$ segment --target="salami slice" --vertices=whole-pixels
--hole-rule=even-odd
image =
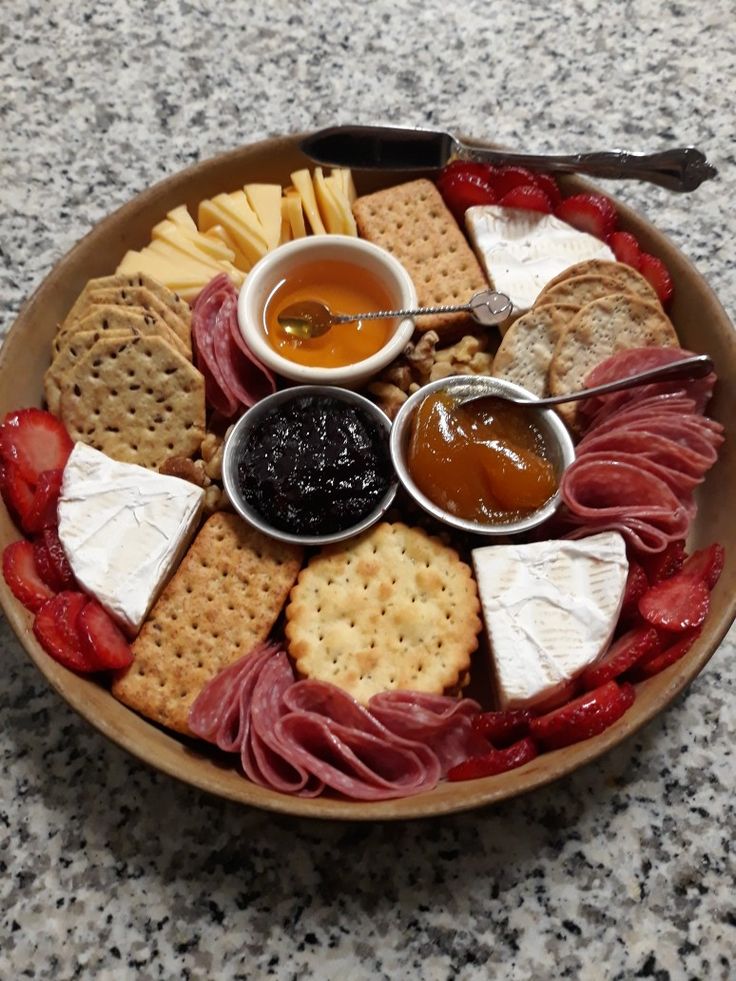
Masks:
[[[192,335],[195,363],[205,378],[205,394],[207,402],[217,411],[227,418],[232,417],[237,411],[238,403],[229,390],[214,350],[217,313],[228,294],[225,288],[229,283],[228,277],[222,274],[211,281],[198,296],[192,309]]]
[[[597,452],[613,454],[622,453],[638,454],[662,466],[678,471],[693,487],[702,481],[705,473],[711,464],[708,459],[692,451],[673,440],[653,432],[639,431],[633,428],[625,427],[600,434],[595,430],[577,446],[577,457]]]

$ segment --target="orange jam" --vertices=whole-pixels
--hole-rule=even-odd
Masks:
[[[543,505],[556,491],[557,481],[553,466],[545,457],[546,442],[530,411],[499,398],[489,397],[461,405],[447,392],[437,392],[424,399],[414,415],[408,455],[409,471],[418,488],[435,504],[459,518],[484,523],[507,523],[523,518]]]
[[[373,312],[395,308],[390,292],[379,278],[367,270],[352,263],[338,260],[321,260],[305,263],[278,284],[268,298],[264,312],[264,327],[269,343],[282,356],[301,365],[329,368],[347,366],[366,359],[380,350],[392,335],[396,320],[373,320],[335,325],[321,337],[301,339],[286,333],[277,318],[285,308],[300,301],[315,300],[326,304],[333,313],[348,313]]]

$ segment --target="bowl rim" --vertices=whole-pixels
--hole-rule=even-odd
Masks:
[[[547,753],[519,770],[462,784],[395,801],[363,803],[326,798],[305,799],[279,794],[249,783],[228,767],[220,767],[212,756],[130,711],[94,682],[74,675],[45,654],[30,630],[31,618],[0,577],[0,605],[26,654],[58,695],[100,734],[144,764],[187,785],[236,803],[292,816],[356,822],[433,818],[485,807],[544,786],[592,762],[637,732],[665,709],[703,669],[724,638],[736,615],[736,592],[716,586],[717,604],[706,622],[706,629],[687,655],[643,685],[634,705],[619,721],[596,737],[566,749]],[[155,182],[101,220],[63,255],[25,300],[0,349],[0,376],[19,377],[17,365],[29,357],[28,336],[52,336],[54,326],[46,312],[49,305],[64,313],[86,281],[92,276],[109,274],[109,255],[100,245],[120,251],[122,223],[147,228],[165,210],[160,203],[192,200],[192,189],[229,179],[233,186],[242,182],[242,173],[271,174],[274,160],[283,159],[304,166],[310,163],[297,149],[306,132],[253,142],[204,160]],[[672,269],[675,280],[686,274],[696,290],[699,308],[706,308],[711,347],[718,346],[722,361],[736,371],[736,331],[712,288],[679,247],[641,215],[617,199],[616,204],[622,228],[633,230],[647,250],[660,256]],[[566,187],[580,193],[599,191],[596,185],[579,177],[565,178]],[[4,542],[19,537],[4,508],[0,510],[0,527]],[[372,187],[413,179],[410,173],[385,172]],[[42,404],[40,379],[28,388],[28,404]],[[11,408],[6,389],[0,386],[0,409]]]
[[[509,523],[492,525],[457,517],[439,506],[420,490],[410,473],[406,459],[407,432],[416,409],[429,396],[437,391],[478,389],[487,391],[489,396],[503,392],[524,398],[532,404],[537,400],[534,394],[516,383],[486,375],[454,375],[431,382],[412,394],[401,406],[392,426],[390,445],[393,464],[402,486],[425,511],[440,521],[457,530],[490,537],[502,537],[523,533],[539,526],[554,515],[561,501],[560,486],[542,506],[526,517]],[[565,470],[575,461],[575,448],[568,430],[553,408],[541,406],[536,409],[545,421],[547,428],[560,451],[562,467],[558,475],[560,481]]]
[[[244,339],[258,359],[278,374],[300,383],[320,385],[331,384],[342,386],[358,382],[376,373],[399,355],[414,333],[414,321],[410,318],[403,318],[385,344],[370,356],[352,364],[332,368],[303,365],[283,357],[265,340],[260,327],[260,303],[256,304],[254,296],[262,290],[263,280],[274,279],[280,264],[287,262],[304,253],[317,253],[341,249],[351,254],[346,261],[357,256],[370,256],[391,276],[400,296],[401,309],[411,309],[417,306],[416,288],[407,271],[397,258],[378,245],[352,236],[331,234],[307,237],[286,243],[267,253],[250,270],[239,291],[237,310],[239,328]],[[257,306],[259,315],[253,310]]]
[[[237,461],[235,454],[246,433],[273,409],[294,399],[310,395],[336,399],[359,407],[385,429],[388,440],[392,426],[391,421],[381,408],[364,396],[350,390],[335,386],[321,385],[300,385],[277,391],[266,397],[247,410],[236,423],[226,439],[223,452],[223,484],[229,500],[239,515],[251,525],[266,535],[284,542],[306,546],[317,546],[341,542],[356,536],[367,530],[380,520],[393,504],[398,488],[398,480],[394,471],[389,488],[376,505],[360,522],[340,531],[322,535],[303,535],[287,532],[273,527],[253,508],[244,501],[237,482]]]

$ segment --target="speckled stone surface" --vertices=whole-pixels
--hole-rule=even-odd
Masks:
[[[736,975],[736,909],[733,890],[734,780],[734,632],[688,691],[639,735],[595,764],[544,790],[485,812],[402,826],[355,827],[290,821],[219,802],[147,770],[82,723],[44,683],[3,621],[0,711],[0,978],[493,978],[726,979]],[[0,279],[3,332],[56,260],[103,216],[160,177],[242,142],[342,121],[394,121],[441,125],[520,148],[561,151],[622,145],[643,149],[688,142],[705,147],[722,175],[691,196],[677,196],[643,185],[618,185],[617,195],[653,219],[695,262],[733,316],[736,307],[733,112],[736,40],[732,0],[705,3],[585,1],[447,4],[438,0],[226,4],[203,0],[81,2],[6,0],[0,6]]]

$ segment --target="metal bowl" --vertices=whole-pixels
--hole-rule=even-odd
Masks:
[[[429,395],[438,391],[446,391],[459,398],[487,395],[511,395],[520,397],[532,402],[536,401],[536,396],[519,385],[489,376],[453,376],[430,383],[414,394],[403,404],[394,421],[390,443],[392,460],[399,479],[408,492],[421,507],[435,518],[457,529],[485,536],[504,536],[527,531],[541,524],[555,513],[560,501],[559,489],[542,507],[525,517],[513,522],[488,524],[459,518],[435,504],[417,487],[408,469],[406,460],[413,416],[420,403]],[[549,458],[559,482],[564,471],[575,459],[574,446],[568,430],[552,408],[536,408],[537,422],[545,440]]]
[[[391,505],[397,492],[398,482],[394,477],[389,488],[370,513],[358,523],[340,531],[322,535],[309,535],[290,533],[272,526],[244,499],[237,480],[238,462],[243,448],[252,429],[270,413],[280,406],[296,398],[307,396],[322,396],[340,400],[361,409],[389,434],[391,429],[391,422],[382,410],[366,398],[354,392],[333,386],[303,385],[279,391],[263,399],[247,411],[238,421],[226,441],[223,457],[223,481],[226,492],[234,508],[246,521],[265,534],[282,541],[304,545],[321,545],[341,541],[359,534],[380,520]]]

